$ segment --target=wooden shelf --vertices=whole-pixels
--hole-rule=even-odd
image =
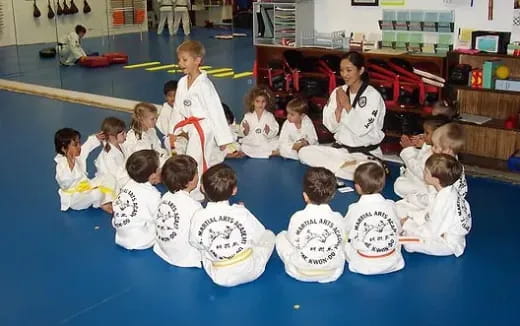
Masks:
[[[479,88],[472,88],[467,86],[451,85],[454,89],[459,90],[468,91],[483,92],[496,93],[503,94],[520,95],[520,92],[512,91],[499,90],[495,89]]]
[[[505,54],[492,53],[480,52],[475,54],[459,53],[455,51],[453,51],[454,54],[462,56],[471,56],[490,57],[509,58],[516,59],[520,59],[520,56],[516,56]]]
[[[460,120],[455,121],[461,124],[470,125],[478,127],[488,128],[495,129],[512,131],[520,133],[520,128],[515,128],[511,129],[509,128],[505,128],[505,120],[501,119],[493,119],[483,124],[477,124]]]

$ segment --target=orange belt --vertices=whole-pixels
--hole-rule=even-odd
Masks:
[[[200,118],[194,117],[192,116],[176,124],[174,128],[174,131],[179,128],[181,128],[187,125],[192,124],[198,132],[201,144],[202,155],[203,165],[203,172],[205,172],[208,168],[207,163],[205,157],[205,137],[204,132],[199,122],[205,118]]]
[[[387,257],[391,255],[395,252],[395,249],[394,249],[389,252],[382,255],[366,255],[357,250],[357,252],[361,257],[368,258],[382,258]]]

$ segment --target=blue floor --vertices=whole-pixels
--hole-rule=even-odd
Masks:
[[[2,225],[0,249],[4,256],[0,269],[0,325],[317,325],[488,325],[517,324],[520,284],[520,238],[517,233],[520,225],[517,203],[520,187],[481,178],[468,178],[470,202],[474,220],[465,254],[459,258],[404,254],[407,264],[403,271],[389,275],[368,277],[346,272],[333,284],[308,284],[296,281],[285,274],[280,260],[274,253],[262,277],[253,283],[229,289],[215,286],[202,270],[175,268],[165,263],[151,251],[129,252],[116,247],[109,216],[98,210],[60,212],[54,173],[53,132],[64,126],[76,127],[85,136],[96,131],[104,117],[113,115],[129,121],[129,114],[0,91],[0,138],[4,139],[0,169],[3,192],[0,201]],[[263,160],[229,160],[239,175],[239,192],[234,200],[241,201],[270,229],[276,233],[287,227],[289,215],[303,207],[301,181],[305,168],[297,162],[279,159]],[[166,76],[142,71],[128,72],[116,67],[94,72],[74,67],[64,73],[83,82],[69,88],[95,92],[97,74],[120,82],[120,96],[159,102],[161,86]],[[48,85],[52,83],[38,59],[23,55],[15,60],[26,60],[25,68],[9,78]],[[217,88],[239,107],[243,91],[249,87],[247,80],[222,80]],[[357,199],[356,194],[338,194],[331,205],[344,214],[348,205]],[[168,50],[169,39],[149,35],[151,48],[159,50],[163,44]],[[140,53],[139,61],[149,61],[161,56],[145,54],[150,51],[121,42]],[[385,197],[396,199],[391,188],[398,168],[392,165],[393,176],[385,189]],[[252,57],[244,57],[243,61],[230,63],[234,67],[251,64]],[[0,74],[6,76],[9,65],[1,61]],[[1,59],[9,49],[0,48]],[[230,55],[222,55],[219,59],[226,60]],[[30,53],[25,47],[18,52]]]

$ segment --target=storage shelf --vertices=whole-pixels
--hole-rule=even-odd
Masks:
[[[453,88],[457,90],[470,91],[481,92],[498,93],[514,95],[520,95],[520,92],[515,91],[499,90],[495,89],[479,88],[473,88],[466,86],[464,86],[452,85]]]
[[[519,133],[520,133],[520,128],[515,128],[511,129],[509,128],[505,128],[504,123],[505,125],[505,120],[501,119],[494,119],[482,124],[477,124],[465,121],[459,120],[456,121],[457,123],[475,126],[479,127],[504,130],[513,131]]]

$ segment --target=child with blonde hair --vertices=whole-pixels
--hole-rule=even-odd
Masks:
[[[254,158],[269,158],[274,152],[278,150],[278,137],[279,125],[271,111],[274,109],[274,97],[271,91],[265,87],[254,87],[245,98],[246,112],[241,123],[241,133],[244,137],[241,140],[241,150],[248,156]]]
[[[200,70],[205,54],[204,46],[200,42],[189,40],[182,43],[177,49],[179,67],[185,75],[179,80],[175,100],[175,107],[185,119],[176,125],[174,130],[181,128],[188,134],[188,141],[186,154],[194,158],[197,163],[199,176],[202,176],[203,172],[213,165],[212,158],[220,156],[213,153],[226,150],[227,145],[233,142],[233,136],[227,123],[220,99],[213,84],[205,72]],[[202,200],[203,196],[197,187],[191,194],[198,200]]]
[[[91,206],[103,209],[105,212],[112,213],[112,201],[114,197],[114,181],[109,175],[99,176],[93,179],[88,179],[87,168],[87,160],[89,153],[99,146],[104,137],[102,133],[89,136],[86,142],[80,146],[80,133],[76,130],[69,128],[64,128],[57,131],[54,138],[55,148],[57,154],[54,159],[56,163],[56,180],[60,188],[58,191],[60,198],[61,206],[61,210],[65,211],[69,209],[80,210],[85,209]]]
[[[306,101],[300,98],[295,98],[288,103],[286,108],[287,114],[287,118],[282,127],[279,140],[279,151],[281,156],[285,158],[299,160],[298,153],[302,147],[318,144],[318,137],[313,122],[307,115],[308,106]]]
[[[150,149],[154,150],[158,153],[161,164],[170,156],[162,146],[155,129],[158,117],[158,110],[155,105],[142,102],[135,105],[132,115],[132,119],[129,132],[128,131],[126,140],[124,144],[127,148],[130,154],[143,149]]]
[[[96,176],[109,175],[116,181],[115,191],[118,192],[120,188],[128,182],[129,178],[125,168],[126,159],[128,158],[129,154],[126,147],[124,145],[126,138],[126,125],[123,121],[115,117],[108,117],[103,120],[101,127],[101,131],[104,137],[104,144],[103,148],[95,161],[95,165],[97,170]]]

